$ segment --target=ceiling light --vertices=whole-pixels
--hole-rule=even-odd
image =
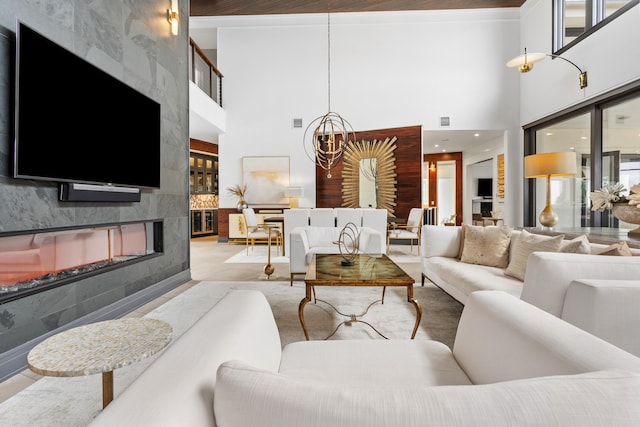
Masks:
[[[355,143],[355,133],[349,122],[337,113],[331,111],[331,88],[330,84],[331,66],[330,14],[328,9],[327,16],[327,41],[328,89],[328,112],[310,122],[304,134],[303,141],[306,154],[317,166],[327,170],[327,178],[331,178],[331,168],[336,166],[340,160],[344,151],[344,145],[350,140],[349,135]],[[315,125],[309,141],[307,141],[307,132]],[[311,152],[307,151],[309,145]]]

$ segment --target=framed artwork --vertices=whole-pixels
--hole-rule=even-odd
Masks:
[[[242,162],[243,184],[247,184],[247,190],[245,200],[249,205],[289,205],[289,200],[285,196],[285,189],[289,187],[290,179],[290,170],[289,157],[267,157],[243,157]]]

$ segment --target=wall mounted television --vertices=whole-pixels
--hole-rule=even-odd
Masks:
[[[492,180],[491,178],[479,178],[478,181],[478,187],[477,196],[479,196],[485,198],[491,198],[493,193],[493,189]]]
[[[160,188],[161,117],[160,104],[52,41],[18,20],[16,27],[15,135],[13,158],[13,177],[57,182],[145,188]]]

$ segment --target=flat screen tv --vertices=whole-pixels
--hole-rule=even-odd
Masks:
[[[16,31],[15,136],[13,158],[13,177],[67,183],[93,184],[145,188],[160,188],[160,104],[18,21]]]
[[[484,198],[491,198],[492,196],[492,179],[490,178],[479,178],[478,181],[478,188],[477,195]]]

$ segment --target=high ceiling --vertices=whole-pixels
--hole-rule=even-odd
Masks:
[[[521,6],[526,0],[330,0],[326,1],[310,0],[190,0],[190,17],[287,14],[357,12],[371,12],[394,11],[499,8],[516,8]],[[503,130],[443,130],[423,131],[424,153],[432,153],[465,151],[469,153],[487,151],[502,137]],[[216,34],[208,32],[207,28],[199,27],[190,29],[192,37],[203,49],[215,49],[215,47],[207,45],[205,41],[216,40]]]
[[[256,15],[283,14],[338,12],[364,12],[387,11],[418,10],[463,9],[486,8],[520,7],[525,0],[329,0],[325,2],[313,0],[190,0],[190,16]]]

